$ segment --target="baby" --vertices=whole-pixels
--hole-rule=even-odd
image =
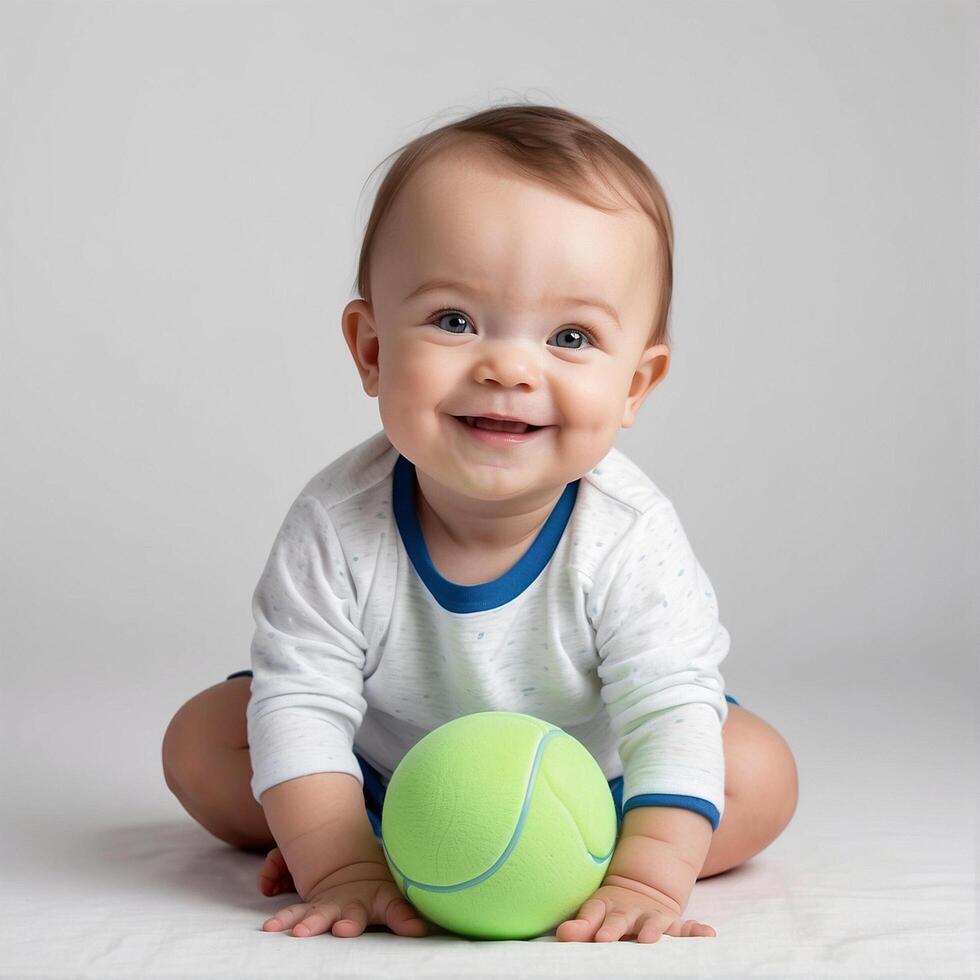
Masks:
[[[379,188],[361,249],[356,298],[342,312],[343,333],[368,396],[378,398],[383,429],[330,463],[307,483],[286,514],[253,598],[252,666],[193,697],[173,717],[162,744],[166,782],[186,810],[211,833],[239,848],[268,852],[258,883],[267,897],[294,889],[302,899],[264,922],[264,929],[352,937],[374,924],[406,936],[425,936],[429,926],[394,884],[378,837],[385,787],[402,756],[429,731],[463,714],[493,710],[527,713],[558,725],[588,748],[608,778],[620,825],[616,848],[600,888],[556,932],[557,940],[655,942],[662,936],[714,936],[711,926],[681,917],[696,880],[732,868],[765,848],[789,823],[797,804],[797,771],[790,748],[776,730],[725,693],[720,667],[731,645],[713,590],[668,499],[613,443],[668,371],[673,232],[667,201],[653,173],[631,151],[583,118],[557,108],[520,104],[489,109],[415,139],[404,148]]]

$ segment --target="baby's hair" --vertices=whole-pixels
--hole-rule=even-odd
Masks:
[[[665,193],[651,169],[630,149],[586,119],[561,108],[515,102],[486,109],[419,136],[393,151],[382,163],[399,154],[379,186],[364,233],[354,287],[361,298],[371,303],[369,268],[371,252],[379,227],[408,178],[425,162],[438,153],[461,144],[474,145],[490,150],[520,175],[541,182],[569,196],[608,213],[638,206],[648,215],[656,229],[658,261],[652,274],[658,278],[660,302],[646,344],[670,344],[668,318],[671,304],[673,269],[673,224]],[[602,200],[596,194],[596,177],[603,181],[622,202],[622,207]],[[608,177],[613,174],[626,189],[626,194]]]

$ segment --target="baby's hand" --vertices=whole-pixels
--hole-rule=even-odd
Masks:
[[[639,883],[619,875],[612,875],[620,884],[604,883],[580,908],[576,918],[564,921],[557,926],[556,935],[557,941],[602,942],[618,941],[626,936],[636,936],[637,943],[657,943],[662,935],[678,937],[712,937],[718,935],[712,926],[691,919],[685,920],[681,917],[682,909],[673,899],[643,883]]]
[[[361,862],[339,869],[311,889],[305,900],[287,907],[263,923],[263,931],[278,931],[292,929],[292,936],[307,937],[330,931],[335,937],[350,938],[360,935],[368,924],[382,924],[397,934],[407,936],[425,936],[428,932],[428,926],[398,889],[386,864],[375,862]],[[260,873],[260,890],[271,896],[282,879],[281,871],[264,877]],[[266,866],[277,866],[283,859],[276,848],[266,859]]]

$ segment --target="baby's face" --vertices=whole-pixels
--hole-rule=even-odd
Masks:
[[[392,444],[430,478],[463,497],[494,501],[559,492],[602,460],[622,427],[629,427],[646,395],[665,374],[670,352],[665,345],[646,347],[658,300],[655,270],[657,240],[650,219],[639,210],[607,214],[516,175],[475,151],[458,149],[427,162],[407,183],[381,227],[371,266],[373,305],[356,299],[343,311],[344,332],[369,394],[378,396],[383,426]],[[479,439],[459,417],[493,414],[519,418],[543,427],[519,443]]]

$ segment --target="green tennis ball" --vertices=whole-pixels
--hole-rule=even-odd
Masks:
[[[601,883],[615,846],[618,831],[615,804],[606,778],[593,756],[579,741],[555,725],[526,714],[490,710],[459,717],[428,733],[405,754],[389,780],[382,810],[382,845],[390,870],[402,893],[423,916],[446,929],[472,938],[525,939],[543,935],[574,914]]]

